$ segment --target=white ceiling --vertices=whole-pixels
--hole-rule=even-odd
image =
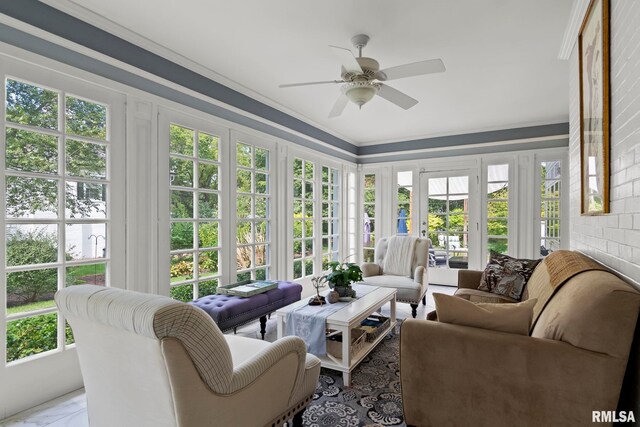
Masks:
[[[233,87],[358,145],[479,131],[568,121],[568,63],[557,58],[572,0],[322,0],[245,0],[241,1],[219,0],[72,0],[77,4],[234,82]],[[447,69],[446,73],[416,77],[390,82],[392,86],[419,100],[419,104],[406,111],[378,97],[359,110],[351,103],[340,118],[328,119],[328,114],[339,93],[338,85],[279,89],[279,83],[339,79],[340,63],[327,45],[350,47],[350,37],[365,32],[372,38],[363,55],[376,58],[383,68],[426,59],[442,58]],[[71,0],[48,1],[58,6]],[[118,35],[131,39],[124,31]]]

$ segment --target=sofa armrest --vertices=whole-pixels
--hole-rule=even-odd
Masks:
[[[413,277],[415,282],[423,286],[429,285],[428,284],[427,268],[423,266],[419,266],[415,268],[414,275]]]
[[[480,283],[481,278],[483,271],[471,270],[464,270],[460,269],[462,270],[458,270],[458,288],[477,289]]]
[[[382,267],[375,263],[363,263],[361,266],[362,274],[363,272],[363,277],[377,276],[382,274]]]
[[[255,381],[266,371],[277,364],[282,363],[286,355],[293,354],[297,356],[297,360],[295,385],[290,397],[290,400],[294,398],[298,390],[302,385],[304,374],[306,358],[306,345],[302,339],[298,337],[289,336],[281,338],[274,342],[267,348],[259,352],[249,359],[240,365],[234,368],[231,384],[229,388],[229,393],[233,393],[247,386]]]
[[[405,419],[408,425],[466,425],[472,417],[475,425],[508,425],[510,421],[517,420],[525,425],[585,425],[591,423],[592,410],[615,410],[626,363],[608,355],[578,348],[564,342],[429,321],[408,319],[404,322],[401,329],[400,369]]]

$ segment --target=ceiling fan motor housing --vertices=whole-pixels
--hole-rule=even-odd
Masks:
[[[367,81],[375,79],[377,75],[380,68],[379,62],[372,58],[364,57],[355,58],[362,69],[363,73],[356,73],[349,71],[345,71],[342,75],[343,80],[350,82],[353,81]]]

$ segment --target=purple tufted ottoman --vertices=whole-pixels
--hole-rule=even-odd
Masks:
[[[301,299],[302,286],[298,283],[283,281],[279,281],[277,288],[260,294],[245,298],[236,296],[222,295],[211,295],[202,297],[190,303],[202,309],[209,314],[222,331],[235,330],[239,326],[258,319],[260,320],[260,330],[262,339],[264,339],[267,316],[276,310]]]

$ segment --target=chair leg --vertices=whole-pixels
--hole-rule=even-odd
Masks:
[[[422,300],[423,307],[424,306],[426,306],[426,295],[427,294],[423,295]]]
[[[412,317],[415,318],[416,318],[417,314],[417,310],[418,304],[410,304],[412,311]]]

